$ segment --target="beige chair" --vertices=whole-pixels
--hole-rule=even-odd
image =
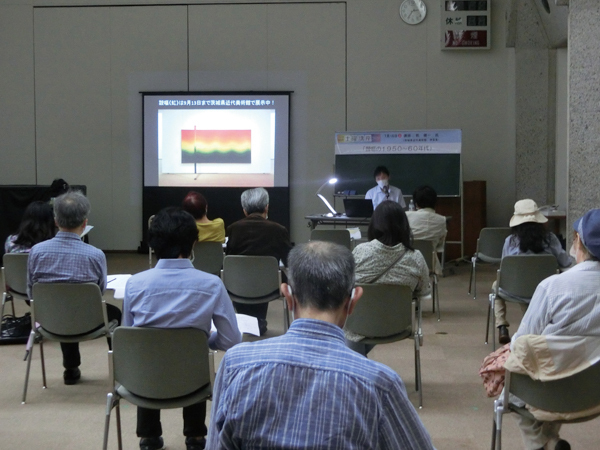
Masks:
[[[277,259],[271,256],[258,256],[226,255],[223,261],[223,269],[221,273],[221,278],[232,301],[248,304],[255,304],[266,303],[279,299],[283,299],[284,331],[289,328],[289,316],[286,302],[280,292],[280,288],[282,280]]]
[[[214,365],[213,354],[209,352],[206,333],[196,328],[166,329],[131,327],[118,327],[113,334],[113,350],[108,352],[111,390],[107,396],[103,449],[107,450],[111,410],[116,408],[116,417],[118,448],[122,449],[120,406],[121,397],[136,406],[154,409],[169,409],[189,406],[211,398],[214,378]]]
[[[420,357],[420,347],[423,341],[421,326],[421,310],[418,299],[413,299],[412,290],[407,286],[379,284],[361,284],[364,292],[360,300],[356,304],[354,311],[348,318],[345,329],[366,337],[359,343],[369,345],[374,345],[394,342],[410,338],[414,340],[415,368],[415,387],[419,394],[419,407],[422,408],[422,391]]]
[[[432,285],[432,310],[435,314],[437,308],[437,318],[439,322],[441,320],[441,316],[439,304],[438,275],[437,277],[437,250],[433,245],[433,241],[429,240],[414,240],[412,244],[415,250],[419,250],[422,254],[428,267]]]
[[[512,233],[511,228],[507,227],[503,227],[493,228],[490,227],[481,229],[477,244],[475,255],[471,259],[472,266],[471,271],[468,294],[471,294],[473,286],[473,298],[476,299],[476,266],[478,261],[493,264],[499,264],[502,258],[502,251],[505,239]]]
[[[501,259],[500,267],[497,272],[497,278],[494,290],[489,296],[488,315],[486,329],[486,337],[485,342],[487,345],[489,336],[490,322],[494,321],[495,313],[495,298],[498,297],[507,302],[524,304],[528,304],[532,297],[539,283],[546,278],[558,272],[558,264],[556,258],[550,254],[536,254],[532,255],[507,256]],[[496,349],[494,332],[492,333],[493,341],[493,349]]]
[[[194,246],[193,251],[194,257],[193,264],[196,269],[215,275],[219,276],[223,265],[224,253],[222,244],[219,242],[197,242]]]
[[[491,449],[501,450],[502,424],[503,415],[509,413],[515,413],[528,418],[534,418],[527,408],[517,406],[510,402],[509,394],[513,394],[529,405],[542,410],[561,413],[577,412],[592,408],[600,405],[600,389],[598,389],[598,379],[600,379],[600,362],[574,375],[565,378],[544,382],[532,379],[527,375],[505,372],[505,385],[503,393],[494,403],[493,426]],[[599,414],[593,415],[569,421],[556,421],[564,424],[584,422],[596,418]]]
[[[316,229],[311,231],[310,241],[326,241],[335,243],[346,247],[352,251],[353,245],[353,240],[350,235],[350,232],[346,229],[336,229],[330,230]]]
[[[28,345],[27,366],[22,400],[25,404],[26,398],[33,350],[35,342],[39,342],[40,349],[43,383],[43,388],[47,387],[46,382],[43,343],[44,339],[70,343],[80,342],[94,339],[105,336],[109,336],[117,325],[116,321],[108,322],[106,303],[97,284],[91,283],[72,284],[68,283],[37,283],[33,285],[32,297],[30,301],[32,316],[32,329]]]
[[[3,261],[2,274],[4,282],[4,289],[0,314],[0,318],[4,316],[4,311],[6,302],[11,302],[13,316],[15,316],[14,301],[15,297],[27,300],[27,275],[28,253],[8,253],[3,255]]]

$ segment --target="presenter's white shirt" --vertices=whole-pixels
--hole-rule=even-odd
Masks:
[[[377,185],[366,192],[365,199],[371,199],[373,203],[373,210],[382,202],[386,200],[394,201],[400,204],[404,208],[406,208],[406,204],[403,197],[401,190],[398,188],[390,185],[389,188],[389,196]]]

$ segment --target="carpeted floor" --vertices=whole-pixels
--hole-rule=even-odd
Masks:
[[[470,265],[448,266],[448,275],[440,280],[441,323],[431,312],[431,305],[424,305],[424,345],[421,350],[424,407],[419,413],[438,450],[490,448],[493,400],[486,397],[478,372],[482,360],[491,350],[491,345],[484,345],[485,322],[487,311],[487,294],[495,275],[494,267],[482,267],[478,272],[478,299],[467,296]],[[27,404],[21,405],[21,399],[26,365],[23,361],[24,345],[0,346],[0,365],[2,372],[0,395],[0,449],[94,449],[102,446],[106,397],[108,390],[106,340],[99,339],[81,344],[82,362],[82,381],[74,386],[64,386],[62,379],[61,352],[57,343],[47,342],[45,348],[48,389],[43,390],[38,347],[34,350]],[[416,406],[418,398],[414,390],[414,361],[412,340],[375,347],[369,357],[386,364],[398,372],[404,381],[411,400]],[[599,447],[600,433],[597,420],[587,423],[564,426],[562,435],[576,449],[591,449]],[[185,450],[180,410],[166,410],[162,412],[164,437],[168,449]],[[148,267],[148,255],[126,254],[108,254],[109,274],[138,272]],[[123,442],[126,449],[138,449],[138,440],[135,435],[135,407],[122,401]],[[506,417],[503,433],[503,446],[507,449],[524,448],[513,417]],[[281,302],[273,302],[269,309],[269,331],[266,337],[272,337],[283,333]],[[512,333],[517,329],[520,318],[519,308],[509,304],[508,313]],[[109,448],[117,448],[115,420],[113,414]],[[19,314],[27,309],[22,301],[16,304]],[[118,304],[107,291],[106,298]],[[216,363],[220,362],[222,355],[218,353]]]

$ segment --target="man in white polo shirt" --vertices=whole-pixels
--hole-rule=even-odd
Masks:
[[[406,208],[406,204],[403,197],[402,192],[399,188],[389,185],[390,172],[385,166],[377,166],[374,171],[374,176],[377,186],[374,187],[368,190],[365,196],[365,199],[371,199],[373,203],[373,210],[382,202],[386,200],[390,200],[399,203],[404,208]]]

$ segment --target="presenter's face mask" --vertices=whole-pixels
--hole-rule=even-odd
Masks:
[[[382,179],[378,179],[377,182],[378,186],[383,189],[385,187],[389,185],[389,181],[388,178],[384,178]]]

